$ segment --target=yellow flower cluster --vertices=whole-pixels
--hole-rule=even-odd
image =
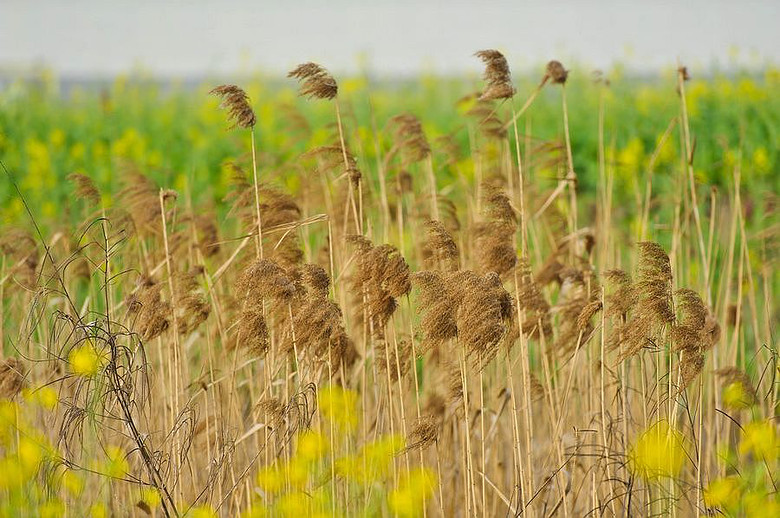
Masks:
[[[653,424],[639,436],[629,452],[629,465],[633,473],[649,481],[656,480],[663,478],[673,478],[677,476],[682,468],[686,459],[685,448],[685,439],[683,435],[671,426],[665,418]]]
[[[423,516],[426,501],[431,497],[437,485],[437,478],[435,473],[425,468],[416,468],[403,475],[398,485],[390,494],[388,498],[390,509],[397,515],[401,517],[412,517]]]

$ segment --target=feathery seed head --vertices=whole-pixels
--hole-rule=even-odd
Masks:
[[[222,99],[220,107],[228,111],[228,119],[233,121],[233,125],[229,129],[238,127],[244,129],[250,129],[254,127],[256,123],[256,117],[254,112],[250,105],[250,100],[244,90],[235,85],[221,85],[208,92],[212,95],[216,95]]]
[[[288,73],[287,77],[297,79],[301,84],[301,86],[299,94],[304,97],[322,99],[332,99],[336,97],[338,93],[338,86],[335,80],[325,68],[313,62],[310,62],[299,65]]]

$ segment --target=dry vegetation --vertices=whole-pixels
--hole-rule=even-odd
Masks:
[[[494,49],[476,53],[485,65],[484,89],[467,100],[472,106],[458,131],[468,131],[473,175],[443,176],[459,160],[452,136],[429,141],[424,122],[411,113],[398,114],[375,132],[377,162],[368,165],[351,143],[336,80],[317,63],[302,64],[288,75],[301,83],[300,95],[332,106],[331,142],[280,164],[255,128],[258,118],[245,91],[234,85],[216,87],[230,127],[247,152],[235,158],[225,218],[193,193],[156,184],[137,164],[123,163],[123,188],[110,205],[87,173],[70,176],[83,223],[45,233],[33,224],[4,228],[0,242],[0,338],[0,514],[95,516],[634,516],[771,515],[778,512],[777,353],[774,341],[777,227],[772,202],[760,224],[746,228],[738,162],[725,193],[699,185],[694,173],[696,142],[688,123],[685,67],[678,70],[679,112],[640,177],[637,199],[613,200],[614,163],[607,160],[603,120],[608,107],[603,96],[593,123],[599,139],[597,190],[583,200],[571,146],[564,65],[552,60],[534,90],[520,100],[504,57]],[[561,139],[549,143],[535,141],[525,118],[538,95],[550,89],[560,96]],[[654,163],[662,145],[679,141],[672,179],[654,189]],[[633,227],[615,217],[617,203],[633,203],[638,217]],[[277,170],[301,178],[295,196],[279,185]],[[540,168],[556,171],[551,189],[538,176]],[[303,115],[290,111],[291,127],[307,128]]]

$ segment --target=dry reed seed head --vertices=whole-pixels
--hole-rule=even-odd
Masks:
[[[586,331],[590,327],[590,320],[603,308],[600,300],[591,300],[583,307],[580,313],[577,317],[576,324],[577,322],[577,329],[582,332]]]
[[[233,125],[229,129],[238,127],[244,129],[250,129],[254,127],[256,123],[256,117],[254,112],[250,105],[250,100],[244,90],[235,85],[221,85],[208,92],[212,95],[216,95],[222,99],[220,106],[222,108],[228,110],[228,119],[233,121]]]
[[[680,366],[681,384],[678,389],[678,393],[682,393],[701,372],[705,363],[705,356],[703,352],[693,351],[687,351],[682,354]]]
[[[452,236],[440,221],[434,220],[429,220],[425,222],[426,235],[425,250],[431,259],[431,267],[445,271],[454,271],[458,269],[459,263],[459,254],[457,245]]]
[[[408,340],[398,340],[397,345],[389,342],[384,339],[379,339],[374,342],[375,363],[379,372],[388,376],[394,382],[399,380],[399,373],[401,378],[405,377],[410,370],[411,344]]]
[[[127,164],[121,176],[125,187],[119,192],[118,197],[122,206],[130,217],[134,230],[144,234],[157,235],[161,233],[161,218],[162,210],[160,206],[160,188],[153,180],[136,170],[133,165]]]
[[[712,314],[708,314],[705,323],[703,331],[705,344],[706,348],[709,349],[715,346],[720,341],[721,333],[721,327],[717,320]]]
[[[406,450],[417,449],[422,450],[433,444],[438,440],[439,428],[436,418],[432,415],[423,415],[416,419],[412,426],[412,428],[406,441],[408,445]]]
[[[257,357],[264,357],[268,351],[270,346],[270,333],[265,319],[261,309],[253,306],[241,312],[235,334],[235,346],[241,348],[248,350],[251,354]]]
[[[700,330],[704,328],[709,313],[704,303],[699,295],[694,291],[683,287],[675,292],[677,299],[677,307],[681,315],[680,322],[682,324]]]
[[[543,80],[543,83],[549,80],[556,84],[565,84],[568,76],[569,71],[565,69],[563,65],[558,61],[552,60],[547,63],[546,68],[546,73]]]
[[[515,94],[515,89],[512,84],[511,75],[507,61],[503,54],[499,51],[490,49],[476,52],[475,56],[479,57],[485,65],[484,80],[489,84],[480,96],[480,100],[489,100],[510,98]]]
[[[299,95],[309,98],[326,99],[332,99],[336,97],[338,93],[338,86],[335,80],[325,68],[313,62],[309,62],[299,65],[288,73],[287,77],[297,79],[301,84]]]
[[[196,278],[203,273],[203,266],[195,267],[188,272],[175,274],[174,285],[176,295],[178,332],[182,334],[187,334],[193,331],[209,317],[211,307],[204,294]]]
[[[564,269],[564,265],[559,260],[560,249],[557,249],[549,255],[541,267],[534,276],[536,283],[541,286],[546,286],[553,282],[561,283],[560,273]]]
[[[93,180],[84,174],[78,173],[72,173],[67,177],[75,186],[76,196],[84,200],[93,206],[98,206],[101,201],[101,197],[100,192],[97,188]]]
[[[127,298],[126,303],[129,313],[136,316],[136,330],[143,340],[148,341],[158,337],[169,328],[172,315],[172,309],[170,303],[163,300],[161,295],[163,286],[156,282],[150,277],[142,275],[139,281],[139,287]]]
[[[476,129],[487,138],[502,141],[506,139],[508,133],[505,127],[505,122],[500,118],[492,104],[487,101],[479,99],[465,114],[473,119],[476,125]]]
[[[278,428],[284,420],[286,407],[278,398],[271,397],[260,400],[254,407],[254,412],[258,417],[262,418],[267,426],[272,430]]]
[[[0,399],[11,399],[23,389],[25,381],[26,371],[23,364],[19,359],[11,357],[6,359],[0,363]]]
[[[424,351],[437,347],[444,342],[457,336],[457,325],[455,319],[456,307],[450,297],[446,296],[447,290],[447,282],[442,273],[435,271],[423,271],[412,274],[411,280],[418,290],[418,299],[417,310],[421,315],[420,327],[423,332],[424,336],[421,346]]]
[[[638,295],[634,287],[630,276],[627,272],[617,269],[605,271],[604,276],[612,289],[612,293],[606,296],[607,314],[614,317],[622,317],[626,315],[635,307],[638,300]]]
[[[330,286],[330,278],[325,269],[318,265],[314,264],[304,264],[301,268],[302,283],[312,291],[313,295],[318,297],[327,298]]]
[[[484,214],[486,221],[477,224],[474,228],[477,247],[477,260],[481,272],[494,272],[503,277],[513,269],[517,261],[517,255],[514,243],[514,234],[517,227],[515,213],[506,194],[488,184],[484,184],[484,201],[485,205]]]
[[[511,315],[511,299],[503,288],[497,274],[489,274],[483,277],[469,271],[459,271],[448,277],[447,288],[448,295],[456,308],[456,320],[458,341],[479,367],[483,367],[493,359],[504,336],[508,330],[507,320]]]
[[[196,245],[205,258],[213,257],[218,254],[220,250],[219,237],[219,233],[215,215],[212,213],[207,213],[203,214],[196,214],[191,217],[196,230]]]
[[[459,162],[463,157],[461,148],[453,134],[449,134],[438,137],[434,139],[434,147],[437,151],[444,155],[445,159],[443,162],[447,165],[453,166]]]
[[[370,328],[376,337],[381,338],[388,321],[397,308],[397,303],[396,299],[409,293],[411,289],[410,273],[408,265],[397,249],[390,245],[373,246],[370,240],[362,236],[350,236],[347,241],[356,246],[356,265],[355,272],[351,279],[353,297],[358,301],[359,314],[365,312],[369,319]]]
[[[639,296],[638,310],[644,314],[652,317],[656,324],[660,325],[674,322],[675,316],[672,307],[672,296],[671,289],[672,275],[669,257],[660,245],[652,242],[639,242],[639,280],[637,285]]]
[[[520,257],[517,262],[518,304],[526,314],[521,326],[522,332],[532,338],[537,337],[541,334],[545,336],[552,336],[552,329],[550,318],[550,306],[544,297],[539,286],[535,281],[531,272],[530,263],[526,257]]]
[[[685,66],[682,66],[678,67],[678,73],[681,77],[683,81],[688,81],[692,78],[689,74],[688,68]]]
[[[287,272],[275,262],[267,259],[257,259],[248,265],[240,274],[236,284],[239,293],[250,303],[260,303],[263,298],[269,298],[280,304],[285,304],[291,301],[296,292],[296,287]]]
[[[36,241],[31,234],[24,230],[19,228],[10,228],[5,230],[0,237],[0,253],[9,257],[11,261],[6,261],[6,268],[10,268],[10,272],[14,278],[22,287],[31,288],[35,286],[37,282],[37,274],[39,263],[39,255]]]
[[[389,123],[393,128],[394,147],[401,151],[402,157],[402,166],[405,168],[414,163],[420,162],[429,156],[431,149],[419,119],[415,116],[409,113],[405,113],[392,117]]]

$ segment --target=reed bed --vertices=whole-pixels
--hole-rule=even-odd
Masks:
[[[3,170],[24,217],[3,227],[0,242],[0,514],[27,516],[712,516],[771,516],[780,514],[777,487],[780,463],[777,419],[780,369],[775,338],[778,228],[775,190],[765,190],[759,208],[743,199],[743,161],[738,154],[719,190],[701,181],[687,90],[693,80],[681,65],[669,98],[678,108],[650,155],[632,166],[632,194],[616,196],[615,179],[626,172],[604,125],[612,107],[609,81],[598,77],[592,120],[595,155],[574,154],[579,134],[570,127],[569,71],[552,60],[528,89],[515,86],[508,61],[497,50],[481,50],[474,59],[485,66],[481,89],[458,101],[456,123],[447,135],[430,135],[425,120],[411,110],[360,121],[335,77],[320,64],[304,63],[289,73],[314,109],[329,107],[321,144],[297,153],[275,148],[250,95],[237,85],[215,86],[230,136],[239,150],[225,168],[229,192],[217,204],[192,187],[163,184],[140,161],[116,160],[122,190],[106,193],[87,170],[70,175],[70,218],[49,218],[30,203],[24,168]],[[545,96],[556,98],[556,139],[535,138],[534,103]],[[313,132],[305,109],[287,108],[290,131]]]

